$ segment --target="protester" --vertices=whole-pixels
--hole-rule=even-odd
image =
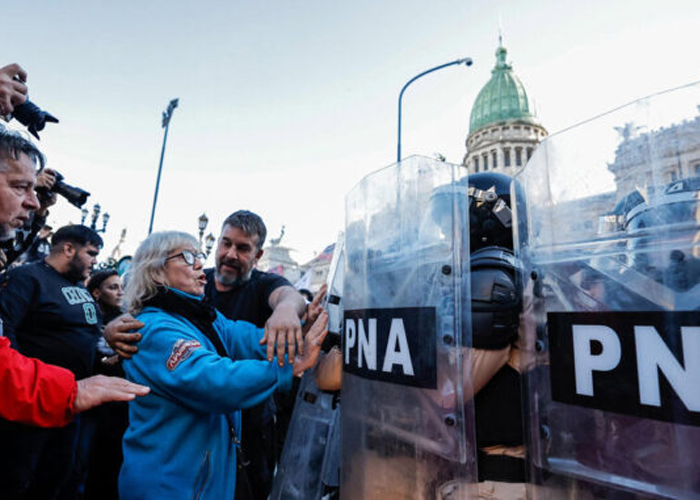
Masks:
[[[56,195],[47,190],[46,196],[38,196],[40,206],[37,210],[31,211],[28,218],[21,227],[14,231],[13,237],[0,242],[0,270],[8,269],[13,263],[24,263],[42,260],[49,254],[50,246],[48,239],[51,234],[51,229],[48,225],[48,230],[44,230],[37,240],[37,234],[41,233],[49,213],[49,208],[56,203]],[[39,188],[50,190],[55,182],[55,172],[50,169],[44,169],[36,177],[36,184],[35,191],[39,193]]]
[[[121,314],[122,301],[123,297],[122,280],[116,269],[106,269],[97,271],[90,276],[87,284],[87,288],[100,308],[103,319],[103,324],[107,324]]]
[[[205,294],[210,303],[227,318],[234,320],[243,320],[265,328],[265,335],[261,342],[267,344],[267,358],[271,361],[276,353],[280,366],[284,361],[285,350],[290,359],[294,359],[297,344],[301,346],[302,330],[300,318],[306,311],[305,301],[285,278],[271,273],[264,273],[254,268],[262,255],[267,231],[262,219],[252,212],[241,210],[230,215],[224,222],[216,251],[216,268],[204,270],[207,281]],[[249,472],[252,494],[249,498],[257,500],[265,500],[270,492],[275,465],[281,453],[281,447],[294,404],[293,390],[290,394],[276,395],[281,410],[277,410],[274,400],[269,398],[255,407],[243,412],[243,426],[242,447],[246,452],[250,461]],[[129,328],[140,328],[142,324],[134,323],[132,318],[127,316],[110,323],[105,330],[105,337],[112,347],[124,358],[128,358],[139,349],[134,345],[140,335],[127,333]],[[245,493],[239,490],[239,499]],[[276,421],[283,423],[276,428]],[[248,485],[240,485],[244,490]]]
[[[294,356],[295,342],[300,343],[302,329],[300,319],[306,308],[304,299],[283,276],[259,271],[255,267],[263,252],[267,231],[261,217],[249,211],[241,210],[232,214],[224,221],[216,250],[216,268],[204,270],[207,280],[205,293],[212,304],[228,319],[248,321],[270,333],[267,351],[268,359],[272,360],[276,347],[278,360],[282,359],[288,346],[290,358]],[[251,463],[248,467],[253,495],[250,500],[265,500],[270,493],[274,471],[279,458],[293,408],[296,392],[296,386],[294,391],[278,394],[257,406],[243,412],[243,428],[242,445]]]
[[[129,380],[150,384],[154,390],[148,397],[131,405],[129,414],[130,424],[124,439],[124,464],[120,475],[119,490],[121,499],[184,498],[217,499],[234,498],[236,474],[236,441],[241,429],[240,409],[255,405],[266,399],[277,389],[289,389],[293,375],[300,375],[316,362],[325,332],[327,317],[324,313],[310,330],[298,355],[283,366],[266,360],[266,350],[261,344],[265,331],[245,322],[228,320],[203,300],[206,279],[196,239],[184,233],[164,232],[150,235],[137,249],[125,293],[126,309],[144,322],[138,355],[123,363]]]
[[[75,377],[70,371],[32,359],[26,358],[10,347],[10,339],[0,336],[0,417],[15,422],[44,427],[58,427],[67,425],[76,414],[107,401],[118,400],[126,401],[148,392],[147,388],[118,379],[99,376],[81,380],[76,384]],[[43,156],[35,146],[18,134],[0,128],[0,239],[10,237],[15,229],[21,226],[31,212],[39,207],[34,188],[36,167],[44,164]],[[21,74],[26,75],[16,64],[0,68],[0,102],[15,91],[8,92],[7,75],[11,77],[18,67]],[[12,96],[8,102],[16,102]]]
[[[96,376],[81,380],[76,383],[74,375],[68,370],[26,357],[10,347],[10,340],[0,336],[0,417],[6,420],[41,427],[62,427],[71,422],[75,415],[108,401],[130,401],[137,395],[143,395],[148,392],[148,388],[112,377]]]

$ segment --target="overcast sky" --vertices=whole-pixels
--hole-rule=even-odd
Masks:
[[[426,69],[465,56],[473,57],[473,67],[451,67],[416,81],[404,95],[403,155],[440,153],[456,164],[463,158],[471,106],[494,66],[500,20],[509,57],[545,127],[552,132],[644,95],[700,79],[700,50],[696,49],[700,12],[697,0],[637,1],[476,1],[358,0],[351,2],[320,0],[141,1],[137,2],[60,1],[2,2],[3,48],[0,66],[17,61],[29,72],[30,98],[62,120],[44,131],[40,145],[49,158],[49,165],[65,174],[66,181],[91,191],[89,206],[98,201],[112,216],[106,239],[107,253],[115,246],[121,227],[129,228],[125,250],[132,251],[147,233],[162,139],[161,114],[171,98],[180,97],[170,129],[154,229],[197,230],[197,217],[205,211],[215,236],[225,216],[243,207],[262,215],[273,238],[286,224],[285,244],[298,251],[292,255],[303,263],[335,239],[344,222],[344,196],[362,177],[396,160],[397,93],[407,80]],[[80,221],[79,211],[61,200],[49,219],[56,224]]]

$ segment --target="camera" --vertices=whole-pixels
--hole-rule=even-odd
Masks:
[[[47,122],[56,123],[60,121],[49,113],[27,99],[24,103],[16,107],[15,108],[12,116],[28,128],[28,131],[35,137],[40,140],[38,132],[43,130]]]
[[[36,190],[40,198],[47,197],[54,193],[63,197],[70,203],[80,209],[85,203],[90,195],[90,193],[80,188],[69,185],[63,182],[64,176],[58,172],[54,171],[56,182],[55,182],[52,189],[40,188]]]

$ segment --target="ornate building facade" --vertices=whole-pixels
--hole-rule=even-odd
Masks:
[[[619,199],[637,188],[643,188],[648,185],[655,185],[673,182],[679,179],[700,176],[700,106],[697,106],[699,114],[694,118],[656,130],[641,133],[632,122],[616,128],[622,139],[615,152],[615,160],[608,164],[608,170],[614,175]]]
[[[471,111],[469,132],[466,142],[467,152],[462,163],[470,173],[493,171],[513,176],[523,168],[537,146],[547,135],[547,131],[540,123],[531,107],[524,87],[519,79],[514,73],[511,65],[506,62],[507,50],[500,43],[496,53],[496,64],[492,71],[491,78],[478,94]]]

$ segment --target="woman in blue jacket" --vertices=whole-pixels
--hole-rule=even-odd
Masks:
[[[260,344],[264,331],[249,323],[229,321],[202,300],[206,281],[203,271],[204,256],[198,250],[197,239],[185,233],[164,232],[151,234],[136,251],[125,289],[125,302],[128,310],[144,323],[138,355],[123,363],[128,380],[150,385],[152,393],[129,406],[129,427],[124,437],[124,460],[119,479],[119,491],[121,500],[142,499],[233,499],[235,494],[237,438],[241,433],[240,410],[257,404],[269,397],[275,390],[289,390],[293,375],[300,375],[315,364],[325,335],[326,313],[321,314],[305,338],[302,354],[283,366],[266,360],[266,350]]]

